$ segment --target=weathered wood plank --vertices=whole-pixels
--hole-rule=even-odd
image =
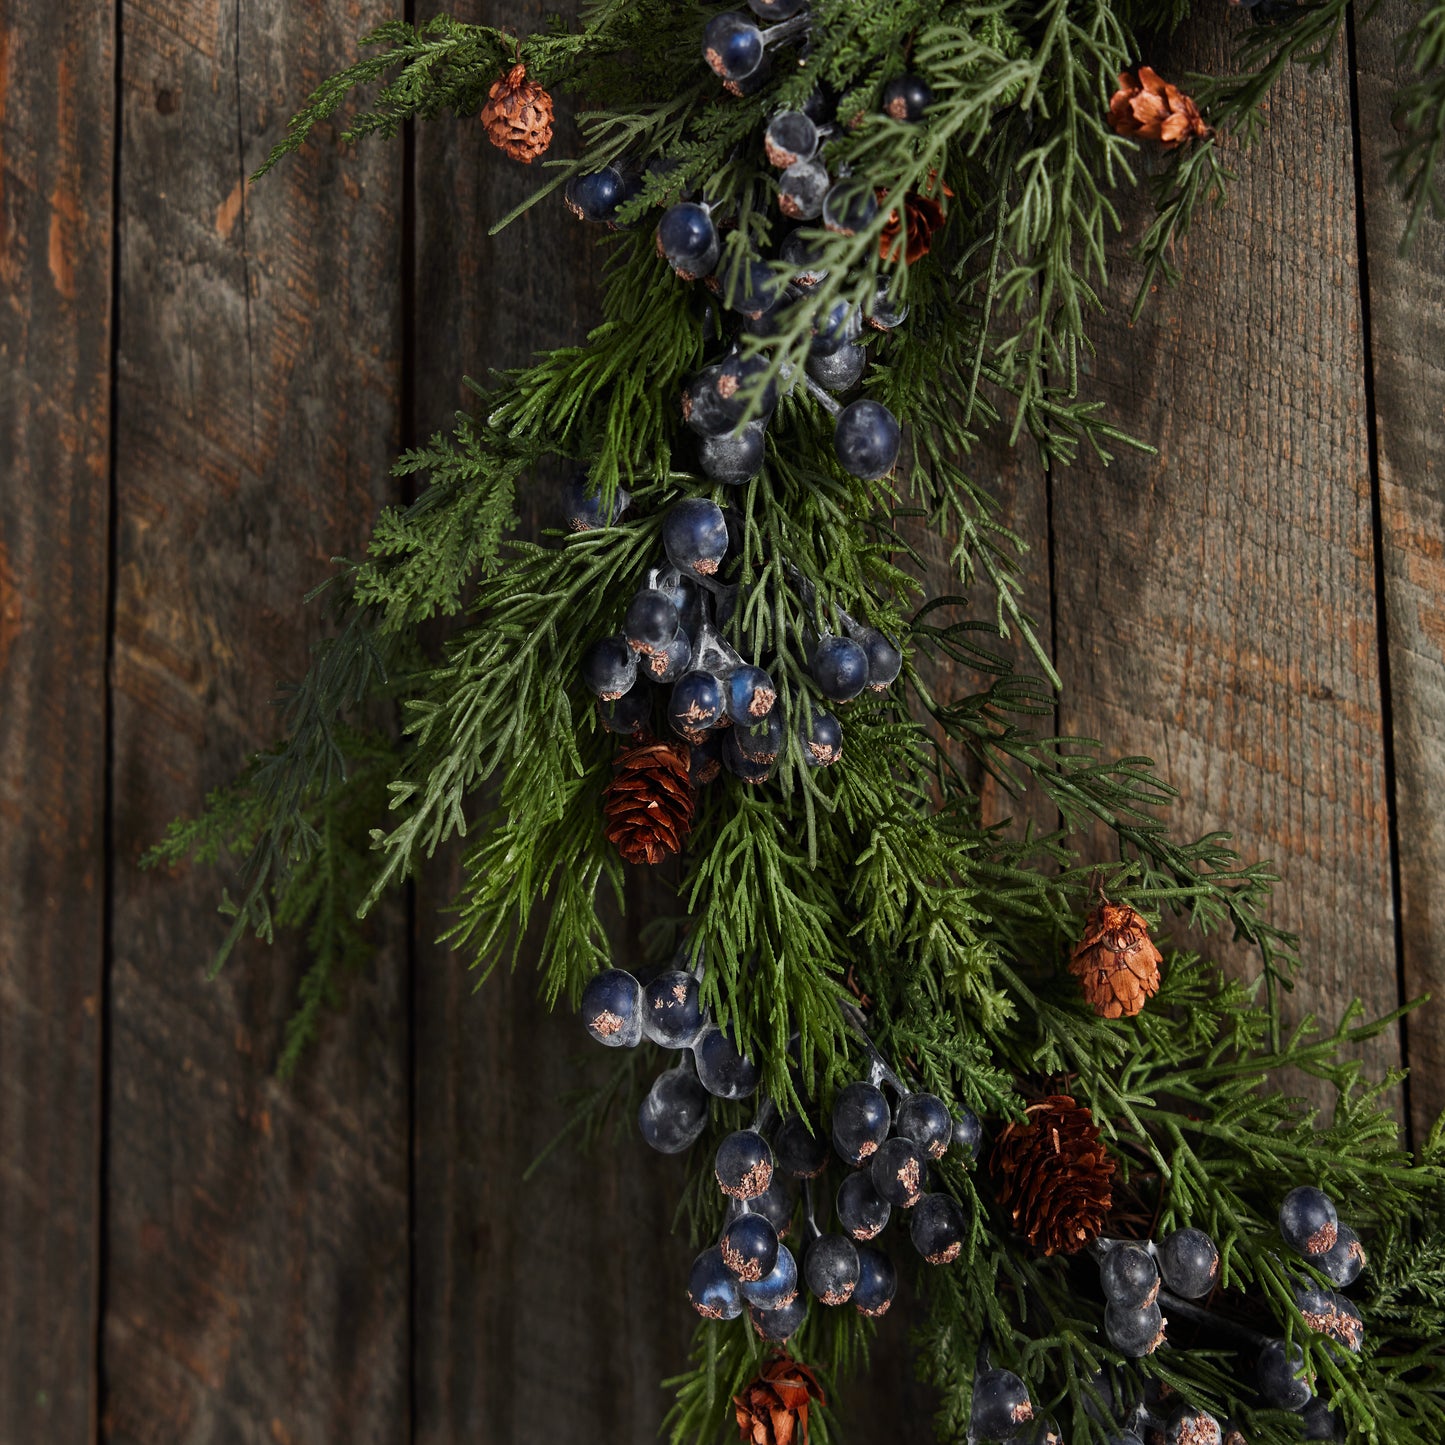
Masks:
[[[118,394],[114,954],[105,1339],[105,1436],[114,1441],[397,1442],[408,1435],[407,1041],[402,929],[381,927],[375,964],[288,1086],[272,1074],[304,953],[298,946],[244,947],[214,984],[203,975],[221,925],[213,913],[217,877],[141,875],[136,857],[176,812],[189,811],[278,725],[270,704],[279,682],[297,677],[327,620],[316,610],[297,623],[301,594],[327,575],[334,552],[359,549],[377,507],[394,494],[387,470],[399,437],[401,165],[396,146],[344,154],[328,136],[252,191],[243,183],[313,83],[351,58],[355,32],[392,11],[383,0],[298,6],[136,1],[125,8]]]
[[[0,987],[0,1436],[16,1441],[90,1439],[96,1412],[95,1351],[105,870],[106,618],[108,577],[110,325],[114,62],[110,0],[82,0],[62,13],[22,6],[0,15],[0,429]]]
[[[1238,181],[1226,210],[1203,215],[1185,250],[1183,284],[1157,293],[1137,327],[1113,320],[1097,329],[1098,358],[1090,384],[1121,424],[1159,447],[1157,459],[1125,454],[1110,468],[1083,464],[1055,478],[1055,556],[1064,731],[1105,739],[1111,752],[1152,755],[1183,793],[1173,824],[1191,833],[1230,827],[1244,856],[1273,858],[1283,878],[1273,916],[1302,936],[1305,972],[1290,1008],[1333,1016],[1357,994],[1372,1012],[1395,1007],[1396,985],[1359,292],[1347,72],[1342,54],[1327,73],[1285,76],[1260,145],[1237,158]],[[1147,58],[1168,76],[1220,66],[1236,13],[1181,52]],[[1398,1035],[1394,1031],[1365,1050],[1375,1069],[1399,1064]],[[1143,207],[1130,207],[1129,240],[1142,229]],[[1122,264],[1116,282],[1127,290],[1136,277]]]
[[[1427,222],[1409,256],[1398,254],[1405,212],[1388,177],[1387,154],[1400,140],[1390,121],[1398,88],[1408,77],[1395,63],[1394,42],[1416,15],[1413,7],[1391,1],[1360,29],[1357,48],[1358,134],[1361,155],[1371,330],[1371,348],[1394,755],[1405,993],[1411,998],[1427,991],[1445,1002],[1445,912],[1439,904],[1445,871],[1445,542],[1445,226]],[[1407,1025],[1411,1110],[1418,1140],[1445,1106],[1445,1033],[1438,1002]]]

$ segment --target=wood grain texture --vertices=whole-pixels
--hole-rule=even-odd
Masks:
[[[1172,825],[1192,835],[1227,826],[1244,856],[1272,858],[1283,878],[1272,915],[1301,936],[1304,972],[1289,1009],[1333,1017],[1357,994],[1373,1013],[1392,1009],[1397,999],[1375,590],[1348,77],[1343,56],[1315,77],[1291,71],[1270,103],[1271,119],[1258,147],[1230,160],[1240,176],[1226,210],[1202,215],[1183,253],[1181,286],[1157,292],[1137,327],[1112,319],[1097,329],[1098,360],[1089,384],[1121,425],[1159,447],[1157,458],[1126,454],[1107,469],[1085,464],[1059,473],[1053,484],[1063,730],[1106,740],[1109,752],[1149,754],[1182,792]],[[1228,29],[1248,21],[1236,13],[1200,35],[1193,50],[1146,57],[1167,77],[1224,65]],[[1399,1064],[1399,1039],[1395,1030],[1365,1049],[1375,1069]],[[1144,207],[1129,206],[1128,241],[1143,231]],[[1115,283],[1126,297],[1136,277],[1120,264]],[[1250,970],[1256,965],[1225,945],[1222,952]]]
[[[118,390],[113,1029],[110,1093],[104,1433],[110,1441],[389,1445],[406,1438],[408,1297],[406,1017],[402,929],[381,926],[373,971],[357,983],[290,1085],[273,1075],[304,952],[296,943],[241,948],[216,983],[204,971],[223,924],[214,914],[216,876],[140,874],[138,853],[276,731],[276,687],[304,670],[308,643],[329,625],[318,609],[300,612],[302,593],[328,576],[331,555],[360,547],[379,504],[394,496],[387,470],[399,438],[401,163],[396,147],[344,154],[329,134],[252,191],[244,182],[319,78],[350,60],[355,33],[391,12],[389,4],[335,0],[303,7],[136,0],[125,8]]]
[[[0,1402],[0,1440],[85,1440],[94,1429],[104,903],[105,694],[109,503],[109,426],[113,49],[111,4],[80,0],[62,14],[17,6],[0,13]]]

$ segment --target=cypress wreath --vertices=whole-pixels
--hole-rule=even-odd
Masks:
[[[365,558],[334,581],[338,627],[289,701],[286,737],[155,850],[155,861],[244,859],[229,937],[307,926],[317,953],[281,1064],[293,1068],[343,967],[366,954],[360,917],[470,820],[453,942],[481,969],[511,958],[545,899],[541,984],[607,1046],[656,1050],[654,1082],[633,1101],[648,1143],[689,1157],[696,1345],[669,1421],[674,1441],[840,1439],[829,1404],[900,1287],[921,1296],[920,1368],[939,1390],[941,1439],[1101,1442],[1335,1439],[1435,1445],[1445,1438],[1445,1131],[1404,1154],[1381,1081],[1365,1082],[1350,1050],[1394,1018],[1282,1034],[1278,994],[1297,965],[1293,941],[1264,919],[1272,877],[1211,837],[1180,842],[1156,817],[1172,792],[1147,763],[1032,731],[1058,683],[1019,593],[1018,551],[966,461],[985,431],[1032,444],[1045,466],[1131,444],[1076,386],[1089,316],[1101,306],[1112,188],[1132,184],[1140,147],[1159,150],[1136,313],[1201,204],[1224,195],[1226,147],[1248,142],[1271,84],[1291,62],[1321,63],[1345,25],[1347,0],[1258,0],[1241,20],[1237,73],[1191,80],[1192,96],[1139,62],[1142,37],[1187,18],[1177,0],[754,0],[740,13],[688,0],[592,0],[578,26],[523,38],[449,19],[382,25],[360,62],[321,86],[267,166],[298,147],[358,84],[383,83],[347,136],[394,135],[410,117],[466,116],[518,163],[534,163],[552,143],[553,89],[580,100],[583,154],[551,163],[549,184],[608,249],[603,320],[587,340],[479,387],[480,411],[399,460],[397,474],[428,478],[415,504],[382,514]],[[1421,77],[1405,95],[1398,169],[1416,224],[1440,203],[1445,7],[1435,4],[1405,40]],[[656,956],[615,969],[598,905],[641,866],[674,886],[677,916],[655,921]],[[1041,788],[1062,818],[1057,833],[1018,840],[982,823],[978,778]],[[1159,932],[1166,912],[1253,945],[1260,973],[1246,986]],[[573,475],[555,531],[539,543],[516,537],[516,489],[566,467]],[[948,595],[928,595],[918,545],[939,538],[956,577]],[[1286,1068],[1333,1092],[1326,1116],[1276,1088]],[[1019,675],[989,645],[1000,632],[1022,637],[1042,676]],[[1118,858],[1090,869],[1073,840],[1102,822]],[[401,700],[400,739],[366,730],[376,697]],[[940,686],[947,664],[981,680],[973,693]],[[438,617],[455,620],[439,649],[419,636]]]

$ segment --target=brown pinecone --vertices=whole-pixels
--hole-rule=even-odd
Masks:
[[[683,744],[644,742],[625,750],[615,763],[616,775],[604,793],[605,835],[628,863],[658,863],[679,852],[690,831],[695,809],[695,795],[689,776],[689,749]]]
[[[491,142],[515,160],[528,163],[544,153],[551,143],[554,112],[553,100],[541,86],[528,79],[525,66],[519,62],[492,84],[480,117]]]
[[[1208,137],[1213,133],[1204,122],[1193,100],[1172,84],[1165,82],[1148,66],[1139,65],[1137,80],[1126,71],[1118,76],[1119,88],[1111,98],[1109,112],[1110,123],[1118,134],[1159,141],[1166,149],[1193,137]]]
[[[1147,922],[1134,908],[1104,901],[1089,915],[1083,936],[1073,950],[1068,969],[1079,980],[1085,997],[1098,1016],[1113,1019],[1136,1016],[1159,989],[1161,954],[1150,938]]]
[[[814,1400],[825,1406],[826,1400],[813,1370],[780,1352],[765,1365],[760,1375],[733,1401],[741,1440],[752,1445],[807,1445],[809,1437],[808,1418],[810,1403]]]
[[[1112,1203],[1111,1181],[1115,1168],[1088,1109],[1068,1095],[1053,1095],[1027,1107],[1027,1123],[1010,1122],[999,1136],[992,1151],[991,1165],[1001,1205],[1008,1211],[1015,1228],[1046,1255],[1076,1253],[1100,1234]]]

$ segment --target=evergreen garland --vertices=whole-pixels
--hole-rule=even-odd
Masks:
[[[700,789],[685,852],[658,870],[676,888],[676,916],[655,920],[653,968],[676,959],[759,1077],[759,1128],[795,1111],[818,1123],[852,1080],[945,1100],[961,1136],[930,1172],[963,1223],[949,1265],[920,1264],[907,1285],[926,1297],[920,1365],[939,1392],[941,1439],[1001,1439],[987,1413],[1019,1380],[1035,1419],[1009,1439],[1201,1439],[1186,1410],[1206,1411],[1256,1445],[1320,1437],[1431,1445],[1444,1439],[1445,1129],[1405,1154],[1382,1081],[1363,1078],[1355,1047],[1398,1017],[1282,1029],[1279,1002],[1298,966],[1294,940],[1267,921],[1271,872],[1236,856],[1223,833],[1183,841],[1159,819],[1174,793],[1149,762],[1039,731],[1058,682],[1022,595],[1020,551],[967,460],[985,432],[1033,446],[1046,467],[1132,445],[1078,384],[1090,320],[1103,309],[1114,191],[1134,183],[1140,141],[1119,132],[1121,76],[1189,11],[1180,0],[817,0],[774,47],[779,61],[731,97],[701,59],[703,29],[721,12],[696,0],[591,0],[578,23],[523,38],[450,19],[383,25],[364,39],[365,57],[317,90],[265,167],[292,152],[360,86],[381,85],[344,135],[395,137],[406,120],[478,116],[513,76],[539,116],[553,88],[579,101],[582,153],[554,162],[532,203],[616,169],[630,184],[607,214],[603,317],[587,339],[478,386],[479,410],[400,458],[396,475],[426,480],[415,503],[383,512],[364,559],[343,565],[328,590],[338,625],[287,704],[285,737],[154,850],[152,862],[233,862],[240,877],[217,967],[244,934],[302,927],[315,954],[281,1064],[292,1069],[345,972],[366,957],[366,912],[453,836],[467,839],[451,941],[476,968],[517,961],[531,920],[546,919],[538,960],[545,999],[574,1009],[613,962],[601,908],[625,880],[603,813],[619,745],[578,677],[585,646],[614,633],[658,561],[667,516],[683,498],[712,497],[732,512],[726,566],[706,591],[722,646],[769,671],[783,723],[776,765]],[[1150,181],[1158,216],[1142,240],[1139,308],[1202,204],[1223,198],[1226,153],[1251,140],[1270,86],[1291,63],[1322,64],[1336,48],[1346,0],[1259,0],[1242,26],[1235,69],[1160,101],[1193,127]],[[817,1375],[775,1367],[747,1322],[701,1323],[669,1423],[675,1442],[722,1438],[756,1401],[779,1401],[820,1442],[843,1434],[822,1398],[865,1359],[875,1320],[815,1303],[786,1346]],[[1110,1197],[1106,1236],[1081,1253],[1043,1253],[1020,1222],[1008,1142],[1062,1094],[1089,1110]],[[831,177],[856,181],[857,224],[802,227],[814,284],[739,332],[739,296],[798,274],[777,256],[785,232],[763,130],[823,95],[832,121],[820,153]],[[1099,1266],[1113,1237],[1162,1240],[1185,1225],[1207,1232],[1220,1255],[1208,1303],[1171,1299],[1166,1345],[1122,1354],[1106,1327]],[[1167,945],[1131,1016],[1111,1017],[1068,967],[1089,912],[1105,896],[1144,929],[1167,920],[1253,945],[1259,974],[1240,983],[1194,952]],[[903,460],[876,478],[851,474],[835,450],[828,401],[805,378],[821,320],[838,308],[907,319],[869,334],[862,393],[906,424]],[[1279,1202],[1299,1184],[1324,1188],[1370,1251],[1353,1299],[1365,1323],[1358,1353],[1322,1332],[1308,1288],[1339,1283],[1280,1242]],[[677,397],[736,332],[742,360],[741,424],[768,418],[762,467],[739,487],[700,476]],[[1408,123],[1396,164],[1415,230],[1440,204],[1445,7],[1434,6],[1403,41],[1419,75],[1401,100]],[[828,702],[810,649],[845,628],[898,641],[902,674],[843,709],[841,763],[812,767],[806,725]],[[722,229],[712,288],[678,279],[653,242],[658,215],[684,198],[705,200]],[[714,1101],[681,1212],[701,1248],[734,1216],[713,1180],[712,1145],[755,1119],[755,1102]],[[519,539],[516,495],[564,467],[584,468],[588,530]],[[1281,1338],[1333,1415],[1270,1408],[1252,1376],[1262,1345]],[[981,820],[984,775],[1017,794],[1034,785],[1058,812],[1057,830],[1018,837]],[[649,1081],[630,1052],[582,1120],[643,1099]],[[907,74],[927,83],[921,120],[884,113],[885,86]],[[921,540],[942,538],[953,582],[930,596]],[[1102,823],[1117,842],[1112,863],[1086,866],[1078,840]],[[1278,1091],[1285,1069],[1333,1095],[1326,1111]],[[365,726],[378,698],[401,703],[399,739]],[[1019,672],[998,638],[1020,638],[1040,675]],[[918,198],[922,245],[910,247],[903,198]],[[452,620],[439,649],[418,637],[434,619]],[[827,1198],[809,1190],[806,1214],[826,1221]]]

